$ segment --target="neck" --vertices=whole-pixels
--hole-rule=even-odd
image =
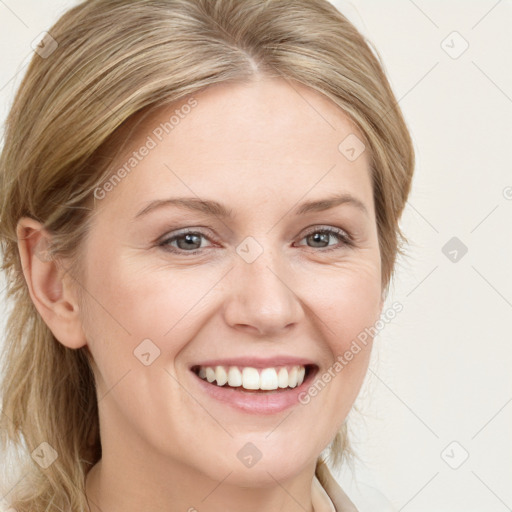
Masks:
[[[314,466],[307,469],[291,478],[278,481],[267,472],[268,478],[258,486],[253,482],[241,482],[233,470],[215,480],[191,467],[167,462],[165,468],[156,464],[141,463],[134,464],[113,464],[114,459],[105,455],[91,470],[86,477],[86,494],[91,512],[140,512],[140,510],[150,510],[154,512],[224,512],[229,511],[262,512],[314,512],[312,504],[311,491],[314,472]]]

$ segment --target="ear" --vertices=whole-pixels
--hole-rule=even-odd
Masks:
[[[83,332],[76,294],[71,284],[72,279],[66,272],[62,262],[52,257],[48,251],[51,236],[38,221],[28,217],[23,217],[18,221],[17,230],[18,248],[24,275],[32,301],[42,318],[59,342],[71,349],[77,349],[86,344],[86,340]]]

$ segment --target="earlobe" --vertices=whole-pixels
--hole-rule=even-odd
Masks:
[[[76,349],[86,344],[81,324],[78,305],[74,291],[62,263],[51,255],[49,251],[51,236],[41,223],[29,217],[23,217],[18,221],[17,230],[18,247],[23,271],[30,295],[35,307],[58,341],[69,348]]]

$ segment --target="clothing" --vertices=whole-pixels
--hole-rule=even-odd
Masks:
[[[339,485],[331,473],[327,465],[318,458],[316,466],[315,475],[313,480],[312,493],[312,501],[315,512],[358,512],[355,506]]]

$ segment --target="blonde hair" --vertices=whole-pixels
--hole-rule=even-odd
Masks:
[[[84,490],[86,472],[102,457],[95,384],[86,347],[73,351],[57,341],[34,307],[23,275],[17,246],[16,225],[21,216],[29,216],[41,222],[52,235],[51,257],[71,257],[74,263],[70,271],[80,273],[80,251],[94,208],[94,190],[106,179],[121,129],[131,126],[140,114],[180,100],[212,84],[233,81],[250,81],[258,73],[300,82],[332,99],[358,126],[371,157],[371,169],[382,269],[382,289],[387,293],[396,258],[406,240],[398,225],[410,189],[414,165],[414,151],[407,127],[374,48],[340,12],[326,0],[88,0],[67,11],[48,32],[58,45],[50,55],[34,55],[16,96],[6,122],[4,147],[0,159],[1,232],[2,266],[8,282],[7,295],[13,306],[8,317],[3,361],[1,443],[5,450],[12,443],[21,453],[23,484],[14,489],[16,511],[88,510]],[[346,423],[331,443],[330,454],[336,467],[350,454]],[[45,441],[59,454],[53,464],[42,470],[29,454]]]

